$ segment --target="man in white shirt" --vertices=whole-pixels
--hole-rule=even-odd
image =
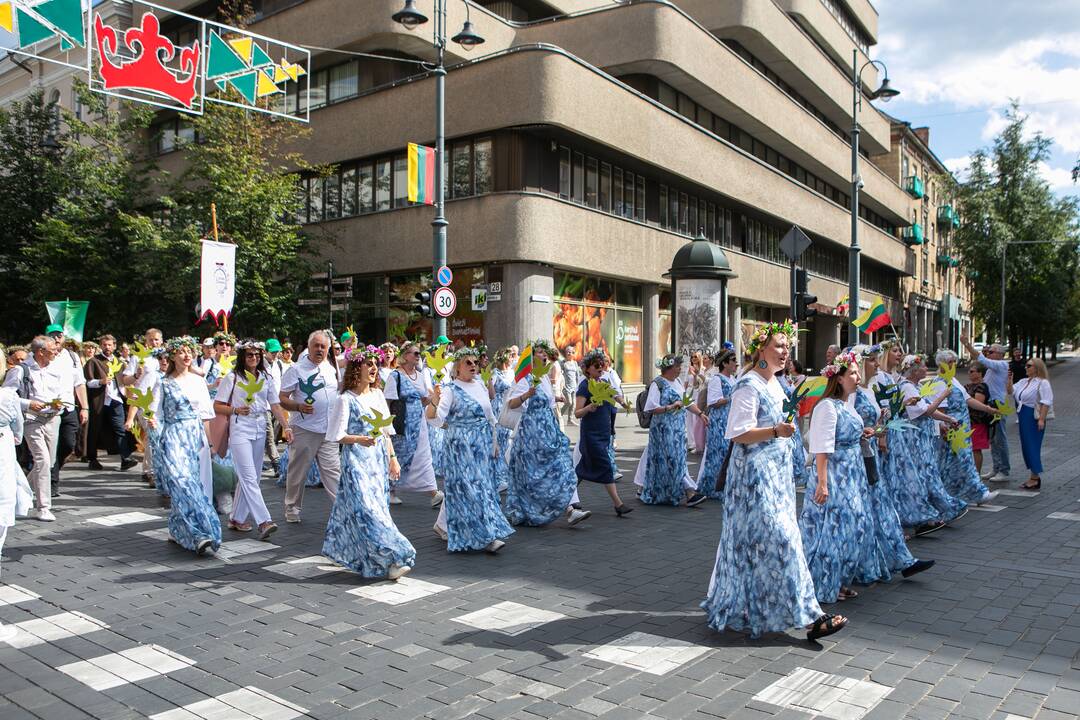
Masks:
[[[76,354],[63,346],[64,340],[64,330],[60,324],[50,324],[44,333],[56,342],[57,355],[49,365],[49,370],[56,373],[61,390],[60,397],[63,403],[58,433],[56,459],[51,470],[51,494],[54,498],[60,494],[60,470],[67,459],[75,449],[80,427],[88,423],[88,405],[82,365]]]
[[[284,371],[280,387],[280,399],[282,407],[294,414],[289,422],[293,432],[293,442],[289,444],[289,461],[286,475],[285,518],[288,523],[299,523],[306,476],[313,462],[317,464],[322,483],[332,500],[336,497],[340,472],[339,443],[327,439],[328,413],[337,401],[338,370],[327,360],[332,338],[326,330],[316,330],[308,337],[307,354]]]
[[[90,424],[87,437],[87,454],[90,470],[104,470],[97,456],[98,446],[108,433],[113,436],[115,445],[121,458],[120,470],[126,471],[138,463],[130,457],[131,449],[127,434],[124,428],[125,414],[123,398],[121,394],[119,379],[123,367],[114,373],[111,366],[115,360],[116,341],[112,335],[105,335],[98,339],[102,352],[88,361],[84,367],[88,396],[91,406]]]
[[[44,335],[34,338],[30,346],[31,354],[24,363],[9,370],[3,386],[15,389],[20,399],[20,404],[25,417],[24,436],[33,464],[28,479],[34,493],[34,508],[28,513],[30,518],[48,522],[54,521],[55,517],[51,512],[51,474],[56,455],[61,409],[61,376],[47,368],[57,353],[57,346],[54,340]]]

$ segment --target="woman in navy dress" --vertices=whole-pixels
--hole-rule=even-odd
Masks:
[[[152,392],[156,406],[153,419],[147,422],[154,431],[151,436],[155,475],[160,478],[167,494],[170,498],[169,533],[170,540],[199,555],[215,552],[221,545],[221,527],[219,517],[213,506],[213,483],[207,423],[215,414],[205,379],[190,371],[199,344],[190,335],[171,339],[166,345],[169,358],[166,375],[159,379]]]
[[[495,420],[487,390],[478,378],[478,354],[474,348],[463,348],[455,354],[453,367],[454,379],[448,385],[435,387],[432,402],[426,410],[426,416],[435,425],[442,428],[445,441],[446,473],[444,481],[445,498],[435,532],[446,541],[448,551],[485,550],[493,555],[506,544],[503,539],[514,533],[500,507],[498,494],[490,478],[493,459],[499,451],[492,430]]]
[[[942,482],[949,494],[966,502],[981,505],[992,501],[999,493],[991,492],[983,483],[975,464],[971,441],[957,450],[943,437],[938,442],[940,475]],[[958,360],[956,353],[948,349],[940,349],[935,356],[940,378],[942,374],[951,373],[945,404],[945,411],[959,423],[958,427],[965,431],[971,430],[972,426],[969,408],[991,414],[996,413],[995,409],[971,397],[960,381],[955,376]]]
[[[851,599],[858,595],[849,586],[858,579],[865,584],[888,578],[890,573],[875,534],[866,470],[861,451],[861,441],[873,435],[873,429],[865,429],[861,418],[848,401],[857,392],[859,378],[858,361],[853,352],[839,353],[821,372],[828,379],[822,400],[815,405],[810,424],[810,450],[815,459],[816,482],[808,487],[800,518],[805,554],[819,602],[826,603]]]
[[[725,436],[731,396],[734,388],[734,373],[737,367],[737,361],[733,350],[723,349],[715,356],[714,365],[716,370],[709,379],[707,394],[707,410],[709,417],[706,448],[697,479],[697,492],[711,499],[720,499],[723,493],[715,485],[730,443]]]
[[[806,563],[797,519],[790,446],[795,427],[784,418],[783,405],[786,397],[775,374],[785,366],[796,330],[790,321],[762,325],[747,344],[752,363],[734,387],[726,437],[735,443],[725,484],[720,541],[706,599],[702,604],[711,627],[719,632],[729,628],[757,637],[766,632],[782,632],[790,628],[809,626],[807,636],[810,641],[836,632],[848,624],[844,616],[823,614],[816,598],[813,580]]]
[[[632,508],[625,506],[618,494],[615,477],[615,469],[610,460],[609,452],[616,407],[608,402],[594,403],[589,387],[589,381],[604,383],[600,378],[604,371],[606,360],[603,350],[596,348],[585,355],[580,364],[585,376],[576,390],[574,416],[580,420],[580,435],[575,454],[575,469],[579,479],[603,484],[611,499],[617,516],[621,517],[631,512]]]
[[[327,439],[340,443],[342,449],[339,485],[328,522],[322,551],[323,555],[367,578],[384,578],[396,580],[410,572],[415,563],[415,549],[396,527],[389,510],[389,481],[399,477],[400,467],[389,436],[393,431],[392,425],[375,432],[371,420],[380,414],[385,418],[390,416],[386,401],[379,389],[379,371],[383,356],[381,349],[370,346],[353,348],[349,355],[339,395],[328,417]]]

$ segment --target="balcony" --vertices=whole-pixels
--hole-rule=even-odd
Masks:
[[[925,188],[923,180],[919,177],[914,175],[905,179],[903,187],[905,191],[915,199],[921,199],[925,197]]]
[[[953,268],[959,266],[959,260],[946,254],[939,254],[937,257],[938,264],[947,267]]]
[[[901,237],[906,244],[911,245],[922,245],[924,242],[924,232],[922,226],[918,222],[908,227],[903,228]]]
[[[938,206],[937,218],[939,227],[944,229],[947,225],[953,228],[958,228],[960,224],[960,220],[958,214],[950,204]]]

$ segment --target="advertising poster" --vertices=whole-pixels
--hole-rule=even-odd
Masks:
[[[678,335],[676,344],[678,351],[704,350],[715,352],[720,347],[720,311],[722,296],[722,282],[717,279],[680,279],[676,286],[676,326]]]

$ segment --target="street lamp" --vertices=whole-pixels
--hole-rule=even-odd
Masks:
[[[859,316],[860,247],[858,242],[859,200],[859,192],[862,182],[859,172],[859,155],[858,151],[860,129],[858,121],[858,114],[862,104],[862,95],[860,88],[862,71],[872,65],[879,66],[884,74],[884,78],[878,89],[868,96],[871,100],[879,99],[886,103],[901,93],[890,85],[886,66],[883,62],[876,60],[869,60],[860,67],[857,48],[853,52],[852,78],[853,86],[853,121],[851,135],[851,238],[849,252],[849,321],[852,328],[848,344],[853,345],[859,341],[859,331],[854,323]]]
[[[435,216],[432,222],[433,232],[433,277],[437,275],[439,268],[447,264],[447,253],[446,242],[448,222],[444,212],[446,188],[446,179],[444,171],[445,131],[445,51],[447,43],[446,32],[446,0],[434,0],[435,24],[433,42],[437,57],[433,72],[435,79],[436,121],[436,179]],[[392,15],[392,19],[410,31],[427,22],[429,18],[417,9],[415,0],[405,0],[404,8]],[[461,31],[450,39],[467,51],[483,43],[485,39],[475,32],[469,19],[468,5],[466,1],[466,20]],[[433,338],[446,334],[446,319],[437,315],[433,320]]]

